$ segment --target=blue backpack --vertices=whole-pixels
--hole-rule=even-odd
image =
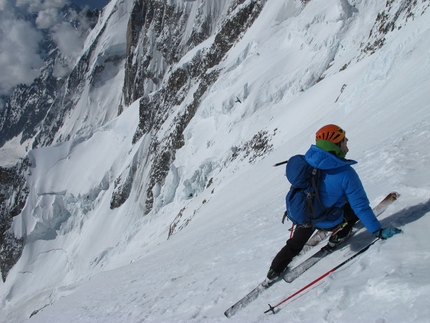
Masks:
[[[318,190],[323,174],[322,170],[313,167],[307,163],[304,155],[297,155],[290,158],[288,161],[286,169],[286,177],[292,185],[286,197],[286,215],[295,225],[304,226],[313,226],[319,222],[329,218],[332,212],[336,208],[324,206],[320,199]]]

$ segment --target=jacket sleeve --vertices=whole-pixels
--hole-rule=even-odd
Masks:
[[[370,206],[370,204],[363,186],[361,181],[357,173],[352,167],[348,167],[348,170],[345,174],[343,182],[343,187],[344,191],[352,209],[357,216],[362,222],[369,232],[373,233],[381,229],[381,225],[374,214]]]

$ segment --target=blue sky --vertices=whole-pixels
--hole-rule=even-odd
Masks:
[[[97,9],[101,9],[111,0],[72,0],[73,3],[81,7],[83,7],[86,5],[90,7],[92,9],[99,8]]]

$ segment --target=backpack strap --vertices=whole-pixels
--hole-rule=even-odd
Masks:
[[[322,206],[323,205],[320,199],[319,193],[318,186],[315,180],[316,175],[318,171],[318,169],[317,168],[313,168],[312,172],[311,183],[313,188],[314,194],[317,199],[318,203]],[[306,198],[307,202],[306,213],[306,218],[304,219],[311,219],[310,215],[314,214],[315,212],[314,207],[312,202],[313,198],[312,194],[308,191]]]
[[[312,172],[312,178],[311,180],[313,188],[319,204],[322,205],[323,205],[320,198],[318,185],[317,184],[315,181],[315,177],[317,173],[318,169],[316,168],[314,168]]]
[[[321,201],[318,187],[319,183],[316,183],[315,179],[318,169],[316,168],[314,168],[312,172],[312,178],[311,180],[313,188],[315,193],[315,197],[316,197],[319,204],[319,205],[323,206],[325,210],[324,212],[325,214],[329,213],[334,209],[334,205],[330,207],[325,206]],[[314,212],[312,203],[309,202],[312,209],[312,212]]]

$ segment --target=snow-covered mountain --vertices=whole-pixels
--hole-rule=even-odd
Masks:
[[[360,161],[356,167],[373,206],[393,189],[402,195],[382,216],[383,225],[400,226],[404,234],[374,245],[368,252],[303,296],[285,305],[277,315],[262,314],[268,303],[276,303],[342,261],[371,235],[363,230],[348,247],[321,262],[291,285],[277,284],[231,320],[241,322],[283,321],[304,322],[427,322],[430,313],[428,309],[430,249],[426,245],[430,193],[427,142],[429,137],[430,1],[321,0],[301,1],[226,0],[200,1],[112,0],[98,15],[75,62],[61,77],[51,71],[27,87],[40,90],[40,94],[17,87],[1,111],[2,147],[0,151],[1,245],[1,322],[141,322],[227,322],[222,312],[263,279],[272,258],[287,240],[289,226],[280,224],[288,185],[282,167],[272,168],[273,164],[305,151],[313,142],[315,131],[324,124],[335,123],[346,129],[350,148],[348,157]],[[36,123],[29,115],[20,119],[22,106],[44,112]]]

